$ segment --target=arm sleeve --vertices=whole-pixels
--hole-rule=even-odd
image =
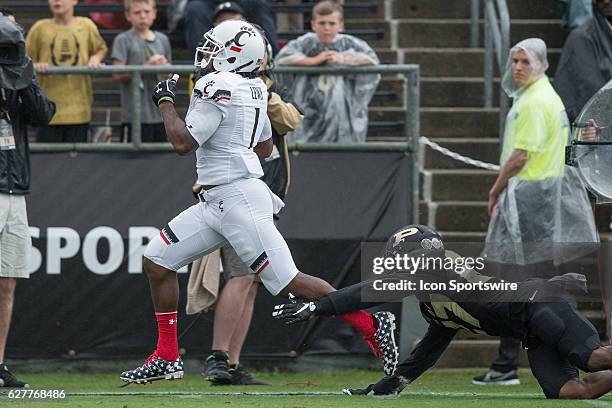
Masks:
[[[25,115],[27,123],[33,126],[46,126],[51,121],[56,109],[55,105],[44,93],[37,80],[34,79],[30,86],[18,92],[22,102],[21,110]]]
[[[434,365],[448,346],[458,330],[446,328],[433,324],[429,326],[427,332],[406,360],[400,363],[397,367],[395,373],[396,376],[402,376],[411,382],[417,378],[423,373]]]
[[[227,107],[232,103],[232,84],[225,80],[222,75],[213,74],[209,74],[197,80],[194,86],[194,94],[198,99],[214,106],[222,112],[224,117],[227,115]]]
[[[347,65],[374,65],[379,63],[379,58],[373,49],[363,40],[347,35],[347,38],[351,44],[351,47],[341,53],[344,58],[344,63]]]
[[[118,35],[113,42],[112,48],[111,59],[122,62],[127,64],[128,60],[127,49],[127,41],[125,41],[125,37],[122,35]]]
[[[274,92],[270,92],[271,96],[268,102],[267,110],[269,118],[273,128],[281,135],[284,135],[291,131],[295,130],[302,121],[303,120],[303,116],[293,104],[283,100],[280,95]]]
[[[186,128],[193,138],[197,141],[200,146],[204,144],[214,133],[220,124],[223,118],[223,114],[219,108],[212,104],[198,98],[194,102],[187,114],[185,120]]]
[[[317,301],[316,315],[331,316],[359,310],[364,309],[378,305],[383,303],[378,303],[362,302],[361,290],[367,282],[363,282],[354,285],[348,286],[328,294],[324,296]]]
[[[162,42],[164,47],[164,54],[166,58],[171,65],[172,62],[172,50],[170,42],[168,37],[167,37],[164,33]]]
[[[275,62],[279,65],[292,65],[296,62],[306,57],[305,52],[300,45],[300,39],[290,41],[283,47],[275,59]]]
[[[90,26],[89,47],[89,54],[90,56],[102,50],[106,50],[107,46],[99,31],[97,26],[91,19],[87,18],[88,22]]]
[[[524,150],[530,153],[535,153],[540,151],[546,139],[547,134],[544,113],[536,103],[532,103],[522,106],[515,121],[512,131],[513,133],[512,148]]]
[[[35,23],[30,30],[26,38],[26,51],[35,64],[39,62],[38,33],[39,32],[37,23]]]
[[[371,301],[364,301],[364,296],[375,300],[377,293],[373,284],[374,280],[366,281],[339,289],[324,296],[318,300],[317,314],[324,315],[336,315],[368,308],[386,303],[400,300],[408,296],[415,294],[415,292],[401,291],[385,291],[384,301],[377,302]],[[402,277],[398,275],[389,275],[375,280],[387,283],[396,283],[401,281]]]

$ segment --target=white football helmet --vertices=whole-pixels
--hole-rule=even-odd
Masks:
[[[203,35],[203,45],[196,47],[194,66],[202,68],[207,68],[211,60],[213,61],[212,67],[213,71],[222,71],[238,73],[253,73],[259,69],[263,61],[265,50],[265,42],[259,31],[248,22],[237,20],[226,20]]]

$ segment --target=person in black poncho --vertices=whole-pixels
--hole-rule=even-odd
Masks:
[[[564,45],[559,63],[554,78],[554,86],[561,98],[566,108],[570,121],[574,121],[588,100],[605,84],[612,78],[612,0],[593,0],[593,19],[572,31]]]

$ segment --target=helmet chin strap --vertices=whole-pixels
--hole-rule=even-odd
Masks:
[[[240,73],[242,72],[238,72],[241,70],[254,63],[251,61],[250,61],[245,64],[239,66],[232,70],[230,71],[233,72]],[[244,72],[247,73],[247,74],[252,72]]]

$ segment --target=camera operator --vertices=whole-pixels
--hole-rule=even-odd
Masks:
[[[55,104],[46,97],[35,78],[32,61],[25,53],[25,41],[22,27],[16,23],[11,11],[5,8],[0,8],[0,245],[0,387],[10,387],[19,388],[28,387],[28,384],[18,380],[10,373],[4,362],[4,353],[11,320],[16,279],[30,277],[26,268],[31,242],[27,219],[25,195],[29,193],[30,181],[30,165],[26,124],[41,126],[47,125],[55,113]]]

